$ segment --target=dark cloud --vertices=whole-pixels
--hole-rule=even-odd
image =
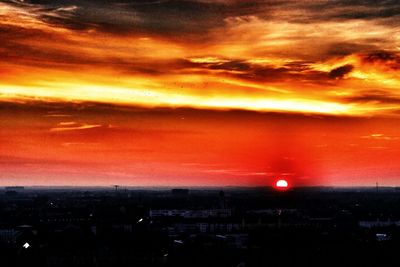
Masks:
[[[350,55],[355,53],[359,53],[361,51],[368,51],[376,49],[376,47],[385,42],[385,40],[379,39],[377,40],[368,40],[368,43],[362,42],[335,42],[329,45],[328,50],[327,48],[326,54],[330,56],[331,57],[340,57]]]
[[[247,71],[251,69],[251,65],[243,61],[239,60],[229,60],[231,61],[223,62],[224,63],[205,64],[208,68],[213,69],[219,70],[236,71]]]
[[[329,72],[329,78],[334,79],[341,79],[343,78],[354,69],[354,66],[350,64],[348,64],[334,69]]]
[[[67,28],[78,29],[94,29],[107,32],[124,33],[122,32],[137,33],[164,33],[164,34],[185,32],[186,33],[199,33],[215,27],[223,25],[225,16],[229,12],[226,8],[226,4],[207,2],[185,1],[90,1],[61,0],[57,1],[7,1],[14,5],[35,12],[42,20],[52,24],[60,25]]]
[[[380,104],[399,105],[400,103],[400,96],[386,91],[380,90],[367,90],[369,91],[364,91],[356,95],[349,97],[343,99],[347,102],[355,103],[369,103]]]
[[[192,0],[187,1],[181,0],[152,0],[100,0],[96,1],[62,0],[33,0],[27,1],[9,0],[4,2],[24,10],[35,15],[39,19],[56,27],[63,27],[76,30],[87,30],[92,29],[97,31],[115,34],[146,35],[155,35],[162,38],[172,39],[179,42],[201,44],[212,43],[217,36],[206,34],[215,29],[223,29],[227,24],[230,18],[256,18],[263,21],[284,21],[304,23],[316,23],[333,20],[344,19],[371,19],[392,18],[391,23],[397,26],[400,22],[399,17],[395,14],[400,5],[397,1],[389,1],[379,2],[379,6],[373,1],[346,1],[342,0],[322,1],[290,1],[270,0],[258,1],[254,0],[246,1],[227,0],[223,1]],[[332,39],[332,43],[322,49],[319,58],[327,58],[380,49],[388,40],[376,38],[368,40],[362,39],[342,42]],[[37,29],[27,29],[23,27],[1,25],[0,30],[0,38],[18,47],[14,40],[21,41],[30,38],[44,38],[48,40],[55,37],[48,33],[42,32]],[[236,66],[237,70],[242,70],[247,67],[238,62]],[[68,57],[62,55],[58,58],[68,61]],[[52,53],[52,51],[41,52],[36,50],[39,54],[46,53]],[[56,42],[69,42],[63,39]],[[26,50],[23,46],[19,50]],[[360,14],[364,12],[370,15]],[[268,49],[266,53],[271,53]]]
[[[382,1],[372,0],[327,0],[323,1],[297,1],[295,8],[304,11],[304,16],[295,16],[290,20],[303,23],[313,23],[318,21],[357,20],[359,19],[368,20],[374,19],[381,20],[381,23],[399,23],[400,5],[399,1],[395,0]]]
[[[363,63],[372,64],[380,64],[390,68],[394,70],[399,70],[400,68],[400,58],[399,54],[394,52],[388,51],[377,51],[369,53],[366,54],[362,54],[361,56]]]
[[[87,56],[83,57],[79,55],[73,54],[66,51],[54,48],[55,49],[50,48],[44,49],[40,47],[8,40],[8,42],[4,43],[0,48],[0,52],[2,60],[14,64],[44,68],[60,68],[64,69],[66,67],[70,68],[74,65],[78,68],[87,65],[95,66],[93,65],[104,64],[98,58],[94,58]]]
[[[181,65],[190,68],[191,70],[196,69],[200,71],[219,71],[219,75],[223,75],[236,78],[258,82],[278,82],[291,81],[295,80],[297,82],[317,82],[319,83],[324,81],[328,82],[325,72],[313,70],[310,66],[313,62],[301,61],[296,61],[288,63],[282,66],[277,66],[271,65],[250,63],[249,61],[238,59],[224,59],[219,62],[196,63],[189,61],[185,63],[179,61]]]
[[[71,28],[78,29],[93,28],[99,30],[114,32],[132,32],[163,33],[167,35],[174,33],[196,34],[225,25],[227,17],[236,17],[255,16],[262,20],[272,20],[276,19],[304,23],[343,19],[391,19],[398,23],[400,11],[400,3],[396,1],[346,1],[342,0],[322,1],[293,1],[267,0],[261,1],[257,0],[243,1],[212,1],[194,0],[188,1],[164,0],[154,1],[146,0],[142,1],[134,0],[101,0],[95,1],[61,0],[52,1],[46,0],[16,1],[12,0],[7,2],[23,8],[30,9],[45,21]]]
[[[318,82],[318,83],[326,81],[326,73],[319,71],[304,69],[301,70],[289,67],[280,67],[264,66],[260,66],[254,65],[251,70],[247,72],[242,74],[238,74],[237,76],[245,79],[258,81],[263,82],[280,82],[295,81],[299,83],[306,82]]]
[[[363,60],[367,62],[371,62],[373,63],[378,61],[385,62],[389,61],[398,60],[398,56],[393,53],[386,51],[377,51],[379,52],[375,52],[368,54],[364,55]]]
[[[306,113],[266,112],[262,112],[236,109],[222,110],[187,108],[170,108],[156,107],[148,108],[139,106],[118,104],[111,104],[85,101],[77,102],[55,101],[50,101],[38,100],[33,98],[24,102],[8,102],[0,101],[0,121],[3,125],[6,123],[15,124],[15,121],[5,120],[11,115],[20,118],[26,124],[28,118],[33,117],[42,121],[47,120],[53,122],[57,122],[61,120],[75,120],[84,118],[86,119],[107,120],[111,117],[118,116],[130,122],[151,118],[171,118],[184,124],[187,123],[181,119],[184,117],[188,120],[192,119],[198,121],[202,121],[206,124],[215,118],[216,121],[225,120],[235,122],[238,117],[247,120],[258,116],[260,124],[266,121],[291,120],[297,120],[303,122],[309,120],[319,121],[326,120],[338,123],[343,122],[353,122],[363,118],[344,116],[339,116],[324,114],[315,115]],[[50,116],[59,114],[68,115],[68,117],[64,117]],[[108,127],[109,132],[114,129]],[[124,129],[117,128],[119,131]]]
[[[330,83],[332,78],[343,78],[343,76],[352,70],[353,66],[347,65],[333,70],[329,73],[312,69],[310,66],[314,62],[300,61],[294,61],[281,66],[251,63],[245,60],[239,59],[221,59],[221,62],[195,62],[184,59],[150,61],[145,59],[141,60],[121,61],[115,60],[109,65],[122,72],[132,74],[161,75],[174,73],[175,74],[204,74],[218,70],[218,75],[257,82],[277,82],[294,81],[298,83]]]

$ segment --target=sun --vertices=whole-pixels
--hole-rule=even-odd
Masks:
[[[281,190],[285,190],[289,188],[289,184],[287,180],[281,179],[280,179],[276,181],[275,186],[277,189]]]

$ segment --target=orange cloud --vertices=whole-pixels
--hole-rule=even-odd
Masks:
[[[213,3],[200,1],[174,6],[162,3],[152,5],[152,9],[136,3],[132,6],[115,4],[115,8],[119,13],[112,25],[107,25],[107,18],[115,13],[99,4],[93,6],[64,4],[49,7],[44,4],[34,4],[14,1],[10,3],[1,3],[2,9],[0,26],[3,43],[0,49],[0,54],[3,60],[0,64],[0,99],[4,101],[23,101],[33,99],[48,101],[90,101],[106,103],[144,106],[187,107],[214,109],[239,109],[263,111],[279,111],[344,115],[395,115],[398,107],[385,101],[361,102],[355,98],[361,93],[378,89],[388,95],[397,94],[395,89],[399,84],[397,50],[396,28],[386,21],[370,6],[339,2],[327,15],[326,20],[318,15],[316,4],[291,2],[284,4],[271,2],[268,9],[263,4],[254,2],[253,7],[230,1]],[[215,22],[203,24],[199,37],[190,33],[190,23],[184,28],[179,28],[186,19],[180,15],[198,11],[198,20]],[[160,16],[165,15],[164,11],[184,21],[159,21],[149,15],[155,12]],[[360,18],[346,18],[345,14],[357,11],[363,14]],[[88,13],[89,8],[98,10],[98,16]],[[142,27],[143,31],[128,29],[129,24],[135,29]],[[212,9],[217,12],[212,16],[207,12]],[[263,18],[267,11],[270,16],[268,20]],[[391,13],[387,13],[386,20],[391,19]],[[303,20],[305,14],[308,21]]]

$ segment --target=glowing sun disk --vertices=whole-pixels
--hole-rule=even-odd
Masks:
[[[276,187],[279,188],[283,188],[281,189],[285,188],[288,188],[288,182],[286,180],[280,179],[282,180],[278,180],[276,183]]]

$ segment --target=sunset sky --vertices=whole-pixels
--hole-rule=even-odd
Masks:
[[[279,178],[289,179],[292,185],[364,186],[385,185],[400,186],[400,1],[346,0],[263,1],[215,0],[170,1],[130,0],[11,0],[0,2],[0,185],[84,185],[207,186],[236,185],[247,186],[270,185]]]

